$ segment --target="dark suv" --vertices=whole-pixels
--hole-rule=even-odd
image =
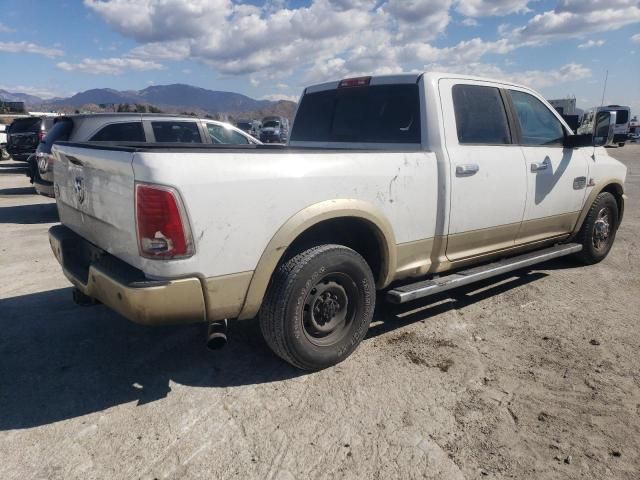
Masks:
[[[7,142],[6,149],[13,159],[19,161],[27,161],[31,155],[35,153],[38,146],[52,126],[56,117],[42,117],[34,116],[32,117],[16,118],[9,126],[7,130]]]

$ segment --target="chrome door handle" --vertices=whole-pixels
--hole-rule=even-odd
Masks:
[[[531,167],[531,172],[536,172],[548,169],[550,163],[544,162],[540,163],[532,163],[530,169]]]
[[[479,171],[479,166],[476,164],[465,164],[463,165],[457,165],[456,168],[456,176],[469,176],[473,175]]]

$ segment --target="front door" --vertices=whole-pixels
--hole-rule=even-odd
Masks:
[[[584,201],[588,174],[588,164],[584,149],[572,149],[563,147],[564,136],[568,133],[557,115],[538,98],[530,93],[513,89],[509,91],[519,129],[521,148],[525,158],[527,167],[527,200],[522,227],[515,243],[525,243],[565,234],[572,231]]]
[[[439,87],[443,102],[446,148],[449,158],[451,196],[446,254],[450,261],[460,260],[513,246],[522,221],[526,199],[526,171],[522,150],[513,143],[506,110],[506,98],[498,87],[487,82],[447,79],[440,81]]]

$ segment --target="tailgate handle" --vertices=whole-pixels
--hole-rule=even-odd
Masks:
[[[75,157],[71,156],[67,156],[68,159],[70,163],[75,164],[73,165],[83,166],[83,164],[80,160]]]

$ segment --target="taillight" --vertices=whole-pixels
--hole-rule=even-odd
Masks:
[[[193,242],[185,212],[177,192],[173,188],[161,186],[142,184],[136,184],[136,214],[138,241],[140,253],[143,257],[164,259],[171,258],[181,258],[191,256],[194,251]]]
[[[338,88],[358,87],[367,86],[370,84],[371,78],[370,76],[366,77],[360,77],[344,79],[339,82]]]
[[[38,133],[38,138],[41,143],[45,138],[47,132],[44,130],[40,130]]]

